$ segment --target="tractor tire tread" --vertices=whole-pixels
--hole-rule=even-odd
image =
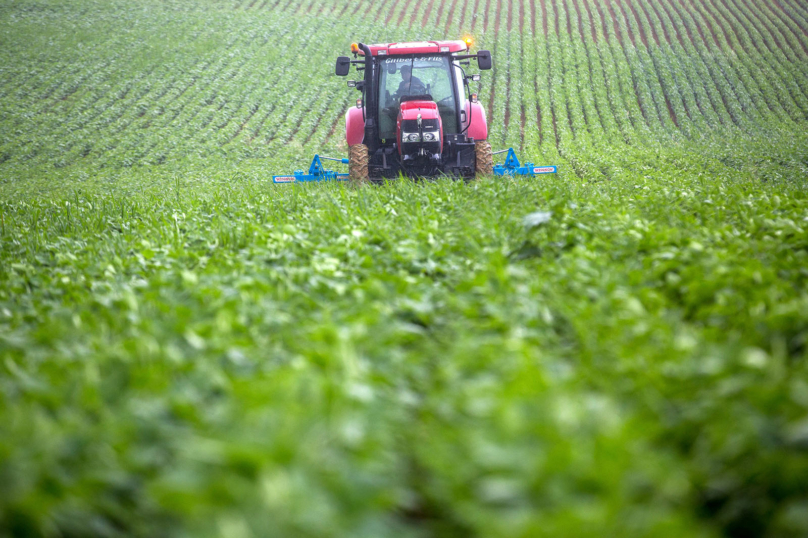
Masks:
[[[475,176],[477,177],[493,175],[493,155],[491,146],[489,142],[485,140],[481,140],[475,142],[476,170]]]
[[[349,147],[349,176],[351,183],[357,185],[367,183],[369,179],[368,171],[369,155],[367,146],[363,144],[356,144]]]

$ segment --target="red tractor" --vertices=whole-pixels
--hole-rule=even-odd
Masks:
[[[469,41],[436,41],[367,45],[360,43],[351,45],[354,59],[339,56],[336,63],[336,76],[347,76],[353,64],[363,75],[363,80],[348,81],[348,85],[362,92],[362,97],[346,113],[346,136],[349,149],[349,174],[352,181],[381,181],[386,178],[397,178],[401,174],[410,177],[432,177],[440,175],[468,178],[493,174],[493,157],[488,135],[485,110],[469,88],[469,81],[480,81],[480,75],[466,73],[463,67],[475,59],[480,70],[492,69],[491,53],[485,50],[471,55]]]

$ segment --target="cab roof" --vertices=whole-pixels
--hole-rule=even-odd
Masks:
[[[461,52],[469,49],[467,43],[461,40],[455,40],[451,41],[430,41],[380,44],[369,45],[372,56],[398,55],[419,54],[432,54]],[[358,53],[364,56],[364,52],[360,49]]]

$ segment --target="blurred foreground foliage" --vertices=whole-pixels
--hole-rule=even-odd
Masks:
[[[0,208],[0,526],[10,536],[509,536],[795,536],[808,534],[808,379],[805,360],[808,335],[808,196],[799,143],[779,154],[750,153],[733,160],[675,148],[621,163],[610,180],[592,181],[567,173],[540,179],[408,182],[356,190],[342,184],[273,186],[261,161],[171,173],[158,169],[7,173]]]

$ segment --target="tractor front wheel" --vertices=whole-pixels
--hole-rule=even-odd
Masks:
[[[476,167],[476,177],[487,176],[493,175],[493,155],[491,146],[489,142],[484,140],[480,141],[476,141],[475,145]]]
[[[349,176],[352,184],[359,185],[368,182],[368,164],[369,160],[368,147],[363,144],[357,144],[349,147]]]

